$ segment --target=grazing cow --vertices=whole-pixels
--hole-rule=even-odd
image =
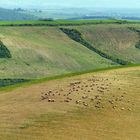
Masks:
[[[49,92],[50,93],[52,93],[51,89]]]
[[[128,100],[128,104],[130,101],[131,100]]]
[[[82,101],[81,100],[77,100],[76,103],[76,104],[80,104]]]
[[[100,106],[99,105],[95,105],[95,108],[100,108]]]
[[[123,108],[122,106],[121,110],[125,110],[124,106]]]
[[[94,98],[91,98],[91,101],[94,101]]]
[[[53,99],[48,99],[48,102],[55,102],[55,100]]]
[[[64,99],[64,102],[69,103],[70,101],[66,99],[65,101]]]
[[[115,105],[114,107],[113,105],[113,109],[116,109]]]
[[[132,111],[132,109],[130,108],[127,109],[130,111]]]
[[[110,105],[111,104],[113,104],[115,103],[111,100],[109,100]]]
[[[88,104],[84,102],[83,105],[87,107],[88,105]]]
[[[71,102],[72,99],[68,97],[67,96],[67,100],[70,100]]]
[[[40,100],[44,100],[48,97],[41,96],[42,99]]]
[[[87,99],[89,97],[86,95],[81,97],[84,99]]]

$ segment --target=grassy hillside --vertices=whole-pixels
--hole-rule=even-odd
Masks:
[[[100,50],[100,49],[93,46],[92,44],[82,37],[82,33],[75,29],[61,28],[59,29],[63,31],[61,32],[64,32],[68,37],[77,42],[81,44],[90,50],[96,53],[102,57],[112,61],[118,64],[123,65],[127,65],[132,63],[130,62],[129,62],[119,58],[120,57],[114,56],[108,53],[103,51],[104,50]]]
[[[34,16],[29,14],[20,13],[16,11],[9,9],[0,8],[0,21],[10,21],[25,20],[34,20],[38,18]]]
[[[83,46],[67,37],[65,34],[56,27],[4,27],[0,27],[0,37],[3,44],[7,47],[13,57],[9,59],[0,59],[0,77],[3,78],[30,78],[30,79],[34,78],[38,78],[51,76],[63,74],[78,71],[83,71],[93,69],[108,67],[116,64],[109,60],[103,58],[97,54],[89,50]]]
[[[140,52],[135,46],[139,40],[140,38],[140,37],[137,32],[135,32],[129,29],[128,27],[133,27],[137,26],[138,30],[140,27],[139,25],[132,25],[128,24],[124,25],[117,25],[113,24],[107,25],[101,25],[101,24],[99,25],[81,26],[77,27],[77,31],[78,29],[82,34],[84,39],[88,41],[91,45],[105,53],[110,55],[110,56],[118,58],[131,63],[140,63]],[[73,28],[72,26],[71,28]]]
[[[121,25],[113,23],[115,24],[98,24],[94,25],[68,26],[61,26],[61,28],[76,29],[87,43],[91,45],[89,46],[95,48],[93,50],[81,43],[71,37],[68,37],[65,33],[61,31],[59,26],[55,27],[42,26],[36,27],[22,26],[24,27],[0,27],[1,32],[0,34],[0,38],[2,42],[7,48],[10,52],[12,58],[8,59],[0,59],[1,68],[0,69],[0,78],[12,78],[16,79],[29,78],[29,79],[46,77],[65,74],[68,73],[80,71],[85,71],[102,68],[110,67],[116,65],[122,64],[122,62],[126,62],[130,63],[139,64],[140,62],[140,50],[136,46],[140,39],[140,37],[138,33],[130,29],[130,27],[134,27],[139,30],[140,24],[125,24]],[[69,25],[71,21],[46,21],[47,23],[52,22],[56,24],[56,26],[60,22]],[[33,21],[37,23],[41,22],[45,24],[45,21]],[[84,21],[74,21],[79,23]],[[112,21],[104,21],[108,23]],[[85,21],[87,23],[89,21]]]
[[[101,72],[85,74],[83,75],[41,83],[26,87],[21,87],[16,89],[12,91],[0,91],[0,139],[11,140],[16,139],[25,140],[40,140],[44,139],[55,140],[78,140],[76,139],[85,140],[91,140],[95,139],[100,140],[115,140],[113,139],[122,140],[139,140],[140,138],[139,134],[140,128],[139,121],[140,111],[140,97],[139,93],[140,89],[139,82],[140,84],[140,67],[134,67],[130,68],[126,68]]]

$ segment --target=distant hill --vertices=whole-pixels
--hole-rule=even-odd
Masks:
[[[32,15],[21,13],[15,10],[8,9],[0,8],[0,21],[8,21],[23,20],[34,20],[38,18]]]
[[[82,20],[86,19],[88,20],[91,19],[96,19],[94,20],[99,19],[113,19],[113,17],[109,16],[80,16],[82,17],[69,18],[67,19],[70,20],[79,20],[84,19]]]

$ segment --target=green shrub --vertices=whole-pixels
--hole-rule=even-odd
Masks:
[[[5,45],[4,45],[2,41],[0,41],[0,58],[11,58],[12,57],[10,52]]]
[[[138,34],[140,38],[140,30],[134,27],[128,27],[130,30],[135,32],[138,33]],[[139,49],[140,49],[140,40],[136,43],[135,47]]]
[[[4,87],[17,84],[20,83],[27,82],[31,80],[21,79],[0,79],[0,87]]]
[[[139,49],[140,49],[140,39],[139,42],[136,43],[135,47]]]

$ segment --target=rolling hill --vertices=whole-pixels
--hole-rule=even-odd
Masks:
[[[11,91],[6,89],[0,92],[0,139],[11,140],[15,139],[26,140],[43,140],[47,139],[52,140],[78,140],[76,139],[85,140],[90,140],[94,139],[103,140],[115,140],[113,139],[122,140],[139,140],[140,138],[139,132],[140,130],[139,120],[140,112],[139,113],[140,107],[140,93],[139,95],[140,87],[139,85],[140,81],[140,67],[129,67],[120,69],[90,73],[68,78],[54,80],[32,85],[20,86],[16,88]]]
[[[0,8],[0,21],[10,21],[25,20],[34,20],[38,18],[34,16],[33,15],[21,13],[17,11],[9,9]]]
[[[55,21],[30,21],[0,22],[0,140],[75,140],[123,140],[140,140],[140,127],[139,123],[140,119],[140,93],[139,95],[140,87],[140,26],[139,22],[110,20],[104,21],[70,21],[59,20]]]
[[[57,27],[0,27],[1,32],[0,33],[0,37],[3,44],[7,47],[11,54],[12,58],[8,59],[0,59],[1,68],[0,69],[0,78],[27,78],[31,79],[36,78],[40,78],[64,74],[73,72],[82,71],[107,67],[110,67],[118,64],[104,58],[86,48],[82,45],[74,41],[69,38]]]
[[[3,26],[4,22],[0,25],[0,39],[11,55],[11,59],[3,58],[0,59],[1,68],[0,69],[0,73],[1,79],[5,78],[16,79],[28,79],[41,78],[70,73],[77,72],[93,70],[115,66],[131,64],[140,64],[140,49],[136,47],[140,39],[138,32],[131,29],[132,28],[140,29],[139,23],[132,24],[128,23],[121,24],[116,21],[111,21],[115,23],[111,23],[110,21],[92,21],[77,21],[71,26],[72,21],[48,21],[31,21],[27,21],[27,26],[25,24],[26,22],[16,22],[11,28],[11,23],[5,23],[6,26]],[[67,29],[68,32],[63,32],[65,31],[61,29]],[[78,26],[74,24],[80,24]],[[42,26],[39,24],[43,24]]]
[[[88,41],[94,48],[98,49],[107,54],[108,54],[113,57],[121,59],[130,63],[136,64],[140,63],[140,52],[135,46],[138,41],[139,41],[140,37],[138,33],[133,31],[128,28],[137,26],[136,27],[138,30],[140,27],[139,25],[129,25],[130,24],[122,25],[115,25],[111,24],[113,25],[96,25],[77,27],[77,28],[82,34],[84,39]]]

